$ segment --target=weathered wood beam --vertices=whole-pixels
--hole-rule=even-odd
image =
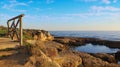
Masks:
[[[22,17],[19,17],[20,23],[19,27],[20,29],[20,46],[24,45],[23,44],[23,34],[22,23]]]
[[[18,40],[19,40],[20,44],[21,47],[23,44],[23,35],[22,22],[22,16],[23,18],[24,14],[22,14],[20,15],[8,20],[7,24],[8,26],[8,34],[11,38],[13,40],[14,35],[16,35]],[[19,23],[19,34],[17,31],[17,27]],[[15,23],[16,21],[14,20],[18,19],[17,23]],[[12,24],[10,24],[10,21],[12,21]]]
[[[19,15],[8,20],[9,21],[16,19],[20,17],[23,17],[24,15],[25,14],[20,14],[22,15]]]

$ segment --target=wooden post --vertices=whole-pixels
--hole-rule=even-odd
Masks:
[[[23,34],[22,23],[22,17],[18,18],[20,19],[20,26],[19,24],[20,32],[20,46],[24,45],[23,44]]]
[[[22,18],[24,15],[25,14],[20,14],[22,15],[19,15],[11,19],[9,19],[7,23],[8,27],[8,34],[12,39],[12,41],[15,34],[16,34],[18,41],[19,39],[20,46],[24,45],[23,44],[23,35],[22,22]],[[19,23],[19,33],[17,33],[17,27]],[[11,25],[10,27],[10,21],[13,21]],[[18,19],[17,23],[15,23],[15,20]]]
[[[7,35],[10,35],[9,34],[9,29],[10,25],[9,20],[7,23],[8,27],[8,31]],[[10,36],[8,36],[8,37],[9,37]]]

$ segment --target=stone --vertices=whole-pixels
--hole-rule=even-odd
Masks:
[[[103,59],[97,58],[87,53],[81,52],[75,52],[76,55],[78,55],[82,58],[82,62],[84,67],[120,67],[120,65],[115,63],[109,63],[106,61],[101,60]]]
[[[36,31],[33,35],[35,40],[46,41],[51,41],[55,38],[47,31],[41,30],[40,31]]]
[[[64,37],[58,38],[60,37],[57,37],[53,40],[55,41],[66,45],[67,44],[69,46],[77,46],[84,45],[85,44],[85,40],[84,39],[74,38]]]
[[[36,43],[32,46],[30,51],[32,55],[31,56],[28,61],[25,65],[27,67],[120,67],[120,65],[116,63],[114,63],[115,61],[113,55],[105,54],[100,53],[102,54],[100,54],[94,55],[82,52],[78,52],[68,49],[67,49],[63,46],[66,46],[62,44],[54,41],[41,41],[40,40],[36,41],[38,43]],[[73,40],[70,42],[77,42],[77,40]],[[69,42],[71,41],[67,40],[66,39],[66,43],[67,41]],[[62,41],[64,41],[63,39]]]
[[[109,54],[103,53],[95,53],[97,54],[92,54],[93,56],[101,59],[104,61],[106,61],[110,63],[117,63],[117,59],[116,61],[115,56]]]
[[[33,45],[35,46],[32,46],[30,51],[32,55],[31,56],[28,61],[25,65],[25,67],[60,67],[60,65],[59,64],[55,62],[43,52],[42,52],[41,48],[37,45]]]
[[[117,51],[115,54],[115,58],[119,61],[120,61],[120,51]]]
[[[58,52],[56,48],[52,47],[48,47],[50,48],[46,48],[46,55],[49,57],[54,57],[58,56]]]
[[[62,58],[64,59],[62,63],[61,62],[61,67],[77,67],[81,65],[82,64],[82,60],[79,56],[75,55],[68,55],[70,54],[66,55]]]
[[[48,57],[44,54],[40,55],[42,56],[31,56],[29,60],[25,65],[25,67],[59,67],[61,66],[57,63],[53,61]]]

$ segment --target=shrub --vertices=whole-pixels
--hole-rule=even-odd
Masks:
[[[7,28],[2,26],[0,26],[0,37],[5,37],[7,33]]]

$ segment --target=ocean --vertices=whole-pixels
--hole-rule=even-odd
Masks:
[[[60,36],[75,37],[84,37],[87,38],[85,37],[90,38],[97,38],[105,40],[116,41],[120,41],[120,31],[50,31],[51,34],[55,36]],[[105,53],[115,53],[120,50],[120,49],[116,48],[110,48],[106,46],[98,44],[96,45],[94,45],[90,43],[87,44],[82,46],[74,47],[74,50],[85,52],[94,53],[102,53],[100,52]]]
[[[87,38],[85,37],[90,38],[97,38],[106,40],[115,41],[120,41],[120,31],[50,31],[51,34],[55,36],[62,36],[75,37],[84,37]]]

